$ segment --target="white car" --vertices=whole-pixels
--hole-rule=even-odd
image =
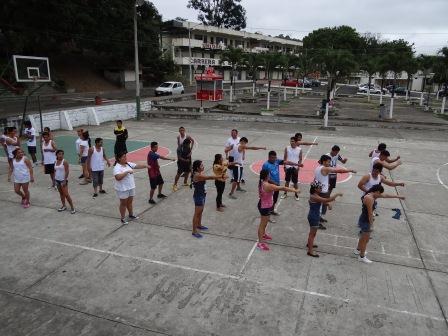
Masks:
[[[376,87],[372,85],[370,87],[370,93],[373,94],[380,94],[381,92],[381,88]],[[368,91],[368,85],[366,84],[359,86],[358,91],[360,93],[367,93]]]
[[[183,94],[184,92],[184,87],[182,83],[180,82],[169,81],[162,83],[160,86],[155,89],[155,94],[156,96],[165,95],[170,95]]]

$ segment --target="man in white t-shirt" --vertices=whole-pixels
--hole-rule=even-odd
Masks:
[[[227,158],[229,162],[234,162],[234,157],[233,157],[231,152],[233,148],[237,148],[238,145],[240,141],[240,137],[238,135],[238,130],[234,129],[232,129],[231,133],[231,137],[226,140],[224,151],[226,156],[226,160]],[[230,170],[231,177],[232,181],[234,177],[233,175],[233,172],[234,171]],[[244,153],[242,159],[244,163]]]
[[[299,167],[303,167],[302,160],[302,153],[301,149],[298,145],[295,137],[294,136],[290,138],[290,145],[285,148],[284,153],[284,161],[289,161],[298,165],[294,166],[285,164],[285,186],[289,187],[290,182],[292,182],[295,189],[298,189],[298,181]],[[285,191],[281,197],[283,199],[287,197],[287,192]],[[297,193],[295,193],[295,199],[299,202],[299,197]]]
[[[33,129],[32,124],[30,120],[26,120],[24,123],[25,128],[24,133],[25,138],[27,139],[27,144],[28,152],[30,155],[32,159],[33,165],[36,166],[38,165],[37,161],[36,152],[36,143],[37,145],[36,138],[36,132],[34,128]]]
[[[78,156],[78,161],[82,160],[81,159],[80,152],[80,144],[82,141],[82,133],[84,132],[82,128],[78,128],[80,129],[77,129],[77,135],[78,137],[75,142],[76,152]],[[84,174],[82,172],[81,175],[80,174],[79,179],[84,178]]]

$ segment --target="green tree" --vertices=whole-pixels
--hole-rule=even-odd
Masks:
[[[379,48],[381,47],[381,43],[377,35],[370,34],[366,34],[361,38],[362,44],[362,49],[359,64],[360,70],[363,70],[368,76],[368,101],[370,101],[370,88],[373,77],[375,73],[379,72],[380,68],[380,59]]]
[[[444,47],[439,51],[437,59],[434,66],[434,81],[440,85],[441,83],[444,88],[441,109],[441,113],[443,114],[445,110],[446,99],[448,94],[448,47]]]
[[[201,12],[198,16],[199,21],[206,25],[228,28],[239,30],[246,28],[246,12],[240,3],[242,0],[189,0],[187,7],[192,8]]]
[[[357,69],[358,64],[355,56],[359,55],[361,50],[362,42],[360,37],[356,30],[347,26],[341,26],[329,28],[321,28],[312,32],[303,38],[303,47],[306,48],[313,58],[320,66],[323,71],[327,73],[328,78],[327,93],[327,100],[330,100],[330,96],[338,79],[349,75]]]
[[[418,69],[418,64],[417,59],[413,56],[409,57],[407,61],[404,65],[403,70],[406,72],[407,76],[407,80],[406,91],[407,89],[406,99],[410,99],[410,84],[412,76],[417,73]]]
[[[231,68],[231,72],[230,95],[230,102],[234,101],[233,100],[233,89],[234,71],[241,67],[243,64],[244,59],[243,58],[243,50],[239,48],[237,48],[229,47],[222,52],[220,63],[223,64],[228,63],[228,64]]]
[[[255,89],[257,77],[257,72],[259,67],[263,64],[263,60],[262,59],[258,53],[244,53],[243,56],[243,63],[246,70],[250,75],[252,78],[252,84],[253,88],[252,92],[253,98],[255,95]]]
[[[267,52],[259,54],[262,60],[262,61],[268,80],[267,104],[267,108],[269,111],[270,107],[270,100],[271,88],[272,76],[273,72],[275,69],[279,64],[279,60],[281,56],[281,54],[279,53]]]
[[[435,64],[437,59],[437,56],[426,55],[420,54],[417,58],[418,65],[419,69],[423,72],[423,82],[422,86],[420,102],[420,106],[423,106],[423,98],[425,90],[426,89],[428,90],[427,97],[426,105],[429,106],[429,100],[431,85],[431,79],[430,75],[433,70]]]

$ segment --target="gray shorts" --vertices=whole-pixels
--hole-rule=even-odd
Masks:
[[[126,199],[130,197],[134,197],[135,195],[135,188],[132,189],[124,191],[120,191],[116,190],[116,193],[120,200],[121,199]]]
[[[93,186],[94,188],[100,186],[98,185],[103,185],[104,172],[103,170],[101,171],[92,171],[92,178]]]

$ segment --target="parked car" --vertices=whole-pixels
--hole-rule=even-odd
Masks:
[[[398,95],[404,96],[402,95],[406,95],[407,88],[405,87],[396,87],[395,90],[395,95],[400,96]]]
[[[372,84],[370,86],[370,93],[373,94],[380,94],[381,92],[381,88],[377,87]],[[368,85],[366,84],[359,86],[358,91],[360,93],[367,93],[368,91]]]
[[[311,86],[314,87],[319,87],[321,86],[321,82],[318,80],[315,79],[311,80]]]
[[[298,79],[284,79],[282,82],[281,86],[294,87],[303,87],[302,79],[296,80]],[[305,83],[304,87],[307,88],[311,88],[312,85],[310,80],[305,79]]]
[[[162,83],[160,86],[155,89],[155,95],[157,96],[164,95],[168,95],[183,94],[184,92],[184,87],[182,83],[180,82],[169,81]]]

